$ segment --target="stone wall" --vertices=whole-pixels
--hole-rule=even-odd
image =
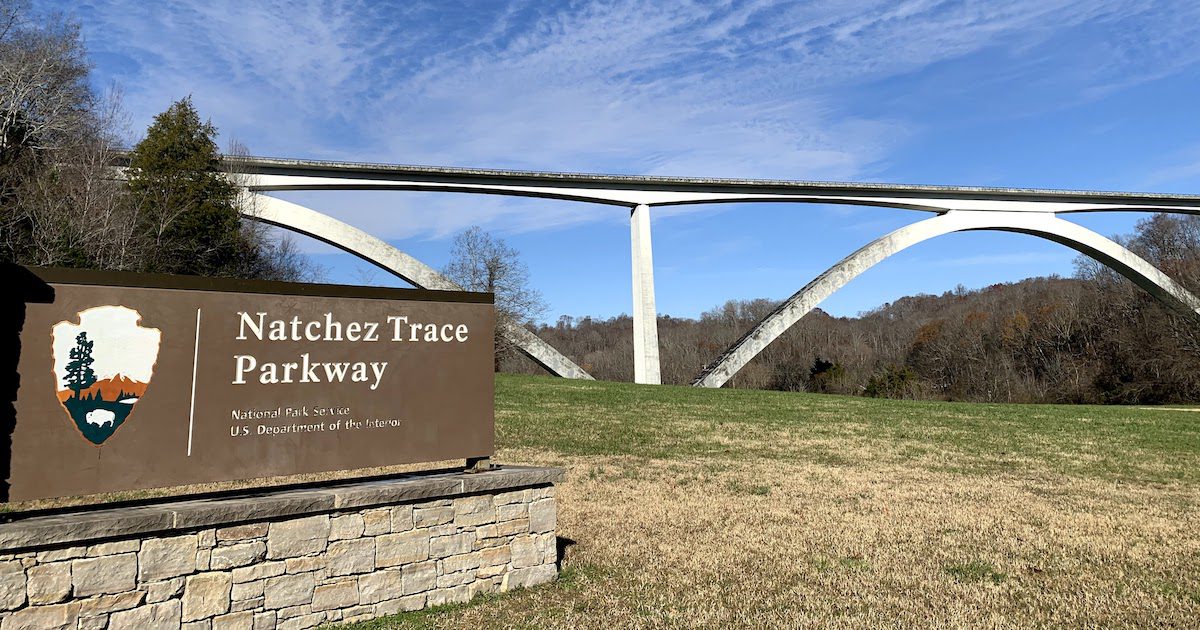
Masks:
[[[547,478],[546,469],[519,469],[501,484],[492,472],[469,475],[450,492],[443,491],[450,476],[413,478],[418,490],[401,480],[364,489],[353,485],[317,491],[333,496],[332,504],[372,503],[349,509],[289,509],[290,514],[274,518],[238,519],[236,505],[246,498],[217,500],[234,503],[214,510],[214,501],[193,502],[195,510],[227,514],[227,522],[205,527],[88,540],[86,533],[104,527],[86,525],[57,538],[76,538],[69,544],[23,545],[57,523],[121,516],[111,510],[40,517],[53,522],[17,521],[0,525],[0,584],[0,630],[23,628],[136,629],[304,629],[328,622],[355,621],[447,603],[468,601],[472,596],[549,582],[557,575],[556,508],[553,485],[544,482],[521,488],[522,483]],[[187,521],[188,505],[169,506]],[[277,505],[302,505],[312,501],[275,501]],[[494,486],[473,493],[470,486]],[[248,499],[261,507],[261,497]],[[116,518],[117,528],[129,520]]]

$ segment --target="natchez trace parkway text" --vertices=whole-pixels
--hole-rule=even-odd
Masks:
[[[306,321],[297,316],[288,319],[268,318],[267,312],[239,312],[239,340],[310,342],[346,342],[367,343],[388,342],[411,343],[464,343],[470,338],[468,324],[410,322],[408,315],[387,315],[384,321],[353,321],[344,323],[334,318],[332,313],[325,313],[322,318]],[[326,362],[313,360],[309,353],[301,353],[294,362],[260,362],[255,356],[248,354],[234,354],[235,365],[233,385],[243,385],[256,377],[260,384],[343,382],[370,383],[370,391],[378,388],[388,365],[387,361]]]

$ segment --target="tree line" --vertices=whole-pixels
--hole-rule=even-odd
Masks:
[[[202,119],[189,97],[184,97],[159,114],[130,152],[122,151],[126,123],[117,89],[100,95],[89,85],[90,66],[77,22],[60,14],[35,14],[26,0],[0,0],[0,260],[23,264],[290,280],[306,278],[312,270],[289,238],[275,238],[261,225],[242,220],[240,212],[251,200],[229,171],[245,150],[234,143],[231,159],[218,153],[216,127]]]
[[[727,386],[898,398],[1014,402],[1149,404],[1200,401],[1200,321],[1171,311],[1126,279],[1090,259],[1080,257],[1072,278],[1047,277],[971,290],[961,288],[943,294],[906,297],[855,317],[833,317],[817,309],[801,320],[740,371]],[[689,385],[701,369],[776,307],[775,300],[729,301],[695,319],[661,316],[658,321],[663,382]],[[632,319],[624,315],[607,319],[562,316],[555,324],[536,327],[536,333],[599,379],[632,381]],[[1200,293],[1200,217],[1158,214],[1138,222],[1133,233],[1118,240],[1194,293]],[[536,366],[514,353],[502,363],[506,371],[537,373]]]

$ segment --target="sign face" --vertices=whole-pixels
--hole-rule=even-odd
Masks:
[[[487,456],[493,452],[493,308],[489,294],[426,291],[24,268],[11,268],[26,276],[25,297],[9,298],[4,335],[19,338],[19,359],[6,361],[2,379],[19,379],[11,444],[8,500],[12,501]]]

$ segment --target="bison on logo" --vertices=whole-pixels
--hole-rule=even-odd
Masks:
[[[82,436],[94,445],[101,445],[127,421],[135,405],[144,394],[151,380],[161,341],[161,330],[153,328],[143,328],[138,324],[142,316],[138,311],[123,306],[107,305],[87,309],[78,313],[78,323],[62,321],[52,327],[52,345],[57,386],[57,398]]]

